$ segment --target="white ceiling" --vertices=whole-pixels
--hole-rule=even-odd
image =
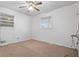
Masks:
[[[76,3],[78,2],[76,1],[42,1],[43,4],[40,6],[40,11],[34,11],[28,12],[27,8],[17,8],[22,5],[19,3],[24,3],[24,1],[0,1],[0,6],[6,7],[7,8],[12,9],[16,11],[18,11],[27,15],[32,15],[33,16],[41,13],[48,12],[49,12],[55,9],[69,5]]]

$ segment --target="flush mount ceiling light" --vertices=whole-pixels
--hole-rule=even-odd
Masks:
[[[38,1],[25,1],[25,3],[20,3],[25,5],[21,6],[18,7],[20,8],[27,8],[29,10],[27,11],[32,11],[37,10],[35,11],[40,11],[39,6],[42,5],[42,2]]]

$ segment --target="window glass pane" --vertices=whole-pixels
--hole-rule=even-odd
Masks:
[[[42,19],[41,22],[41,26],[40,24],[41,28],[48,28],[49,26],[48,27],[49,23],[48,25],[48,19]]]

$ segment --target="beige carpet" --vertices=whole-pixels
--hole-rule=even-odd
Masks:
[[[71,54],[73,51],[73,49],[68,48],[56,45],[52,44],[49,44],[44,42],[33,40],[27,40],[27,41],[13,44],[10,44],[6,46],[0,47],[0,56],[3,57],[57,57],[68,56],[72,56],[72,54]]]

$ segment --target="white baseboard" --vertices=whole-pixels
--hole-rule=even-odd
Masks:
[[[70,47],[66,45],[55,43],[57,42],[50,42],[49,40],[49,42],[45,40],[40,40],[39,38],[39,40],[36,38],[32,38],[35,40],[42,41],[50,44],[54,44],[57,45],[69,48],[73,48],[74,47]]]
[[[2,46],[15,43],[25,41],[31,39],[32,39],[45,42],[51,44],[53,44],[66,47],[71,48],[73,48],[62,44],[59,44],[55,42],[50,42],[49,40],[49,42],[45,40],[38,40],[37,38],[33,38],[29,37],[29,38],[19,40],[11,42],[7,42],[2,44],[0,44],[0,46]]]
[[[10,42],[5,42],[7,43],[0,44],[0,46],[7,46],[5,45],[16,43],[24,41],[29,40],[29,38],[26,38],[26,39],[14,41]]]

